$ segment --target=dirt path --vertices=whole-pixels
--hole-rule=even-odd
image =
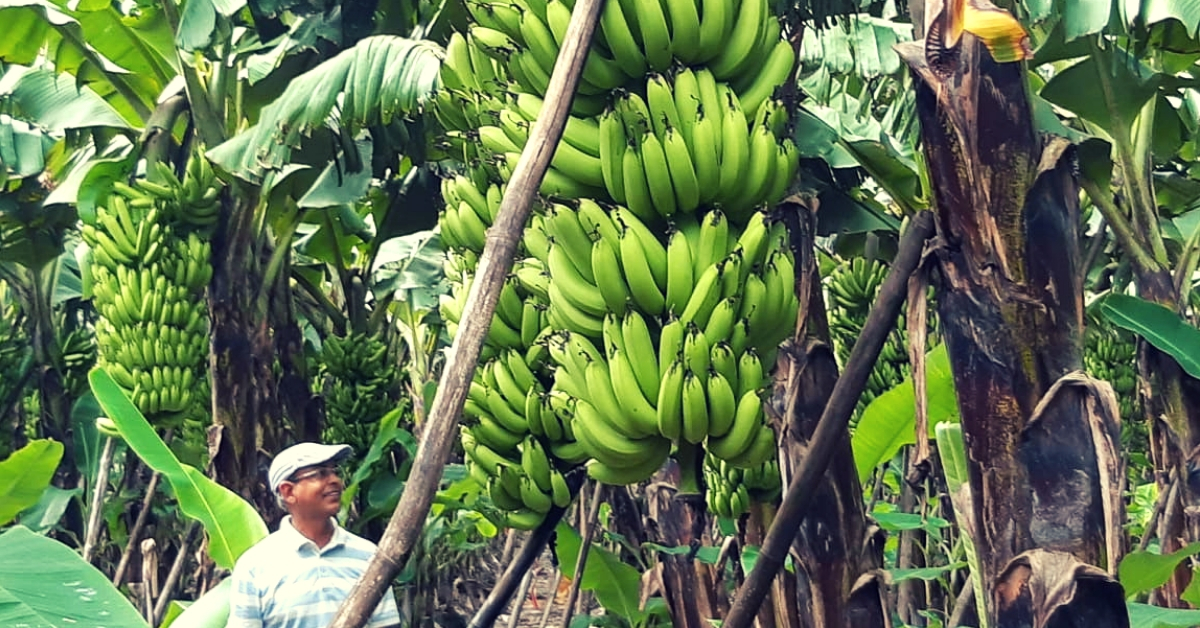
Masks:
[[[558,575],[551,562],[551,556],[547,549],[533,566],[533,579],[526,595],[521,600],[517,600],[515,595],[507,613],[501,616],[496,623],[496,628],[507,628],[510,624],[512,612],[515,604],[520,603],[521,607],[517,628],[541,628],[548,603],[551,609],[544,625],[555,628],[562,625],[570,584],[569,580]],[[551,580],[557,577],[557,582]]]

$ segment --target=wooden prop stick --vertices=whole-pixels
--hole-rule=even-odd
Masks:
[[[723,628],[748,628],[755,618],[758,610],[786,556],[815,491],[815,487],[828,466],[837,439],[841,437],[883,345],[895,322],[906,294],[908,278],[918,266],[926,241],[934,232],[933,214],[923,210],[914,217],[900,244],[899,250],[860,335],[853,348],[845,370],[838,379],[812,438],[807,455],[789,485],[784,499],[762,545],[757,562],[740,589],[723,624]]]
[[[374,555],[338,612],[329,628],[362,628],[396,575],[404,567],[420,534],[456,435],[457,419],[461,412],[505,277],[511,272],[513,259],[535,196],[559,142],[599,16],[603,0],[577,0],[542,107],[505,192],[496,221],[488,231],[487,241],[465,307],[464,317],[450,351],[405,490]]]

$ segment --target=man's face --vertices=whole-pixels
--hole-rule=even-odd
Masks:
[[[302,468],[280,486],[280,492],[293,516],[312,517],[331,517],[336,515],[340,508],[340,500],[344,487],[338,467],[332,463]]]

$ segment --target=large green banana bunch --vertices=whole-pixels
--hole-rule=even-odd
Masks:
[[[538,525],[552,504],[565,505],[572,499],[562,474],[588,458],[570,428],[573,416],[563,395],[551,393],[550,347],[560,340],[551,338],[549,316],[550,277],[545,268],[549,246],[541,227],[541,217],[535,217],[522,244],[526,256],[515,261],[513,271],[501,290],[464,408],[461,438],[470,473],[485,487],[495,505],[505,513],[509,527],[528,529]],[[503,191],[502,185],[478,181],[479,168],[468,168],[469,173],[444,178],[442,188],[446,206],[440,220],[447,251],[446,272],[452,290],[441,298],[440,311],[450,336],[457,334],[487,230],[496,216]]]
[[[760,392],[781,340],[794,328],[798,305],[792,289],[794,270],[782,225],[768,225],[762,213],[755,213],[741,234],[717,209],[697,219],[681,215],[666,244],[630,210],[619,206],[593,215],[582,202],[577,211],[554,207],[544,223],[549,235],[550,324],[564,330],[576,349],[550,352],[557,367],[554,388],[572,398],[574,435],[593,460],[587,464],[590,476],[605,483],[626,484],[645,480],[663,464],[674,443],[687,446],[703,445],[710,454],[742,468],[756,465],[775,454],[775,435],[764,419]]]
[[[830,333],[839,362],[844,365],[865,324],[868,315],[887,273],[887,267],[880,261],[857,257],[849,262],[837,266],[829,275],[826,282],[828,294]],[[903,381],[910,371],[905,328],[905,315],[901,314],[897,327],[891,332],[869,377],[867,385],[857,403],[852,425],[856,425],[864,410],[876,397]]]
[[[513,526],[533,525],[546,501],[530,491],[535,486],[553,501],[554,492],[524,479],[540,473],[539,451],[555,470],[586,462],[593,478],[616,484],[637,482],[656,472],[675,445],[704,446],[733,465],[753,466],[774,454],[774,432],[766,425],[759,393],[781,341],[794,326],[798,305],[792,291],[795,270],[780,226],[768,224],[754,209],[782,198],[798,166],[798,152],[788,136],[788,114],[773,95],[791,71],[795,56],[766,0],[731,3],[724,0],[614,0],[605,6],[563,133],[539,192],[558,201],[531,215],[511,281],[503,289],[465,409],[464,445],[476,477],[487,485],[497,505],[519,515]],[[442,183],[446,206],[438,222],[448,249],[447,275],[455,278],[441,308],[451,335],[464,314],[467,290],[504,191],[539,113],[574,4],[560,0],[467,0],[472,24],[449,41],[434,112],[447,131],[439,144],[461,166]]]
[[[197,394],[199,382],[207,377],[208,327],[205,292],[212,273],[208,238],[219,213],[217,199],[221,186],[205,159],[194,155],[182,180],[165,164],[159,163],[150,171],[155,180],[139,177],[132,186],[117,182],[105,200],[97,205],[94,221],[84,225],[80,233],[90,248],[88,269],[95,307],[100,315],[95,331],[100,365],[104,366],[140,409],[155,425],[178,427],[184,418],[201,411],[208,401]]]
[[[1123,446],[1145,448],[1146,429],[1137,392],[1136,345],[1133,335],[1111,325],[1103,319],[1093,318],[1088,321],[1085,337],[1083,362],[1086,370],[1091,376],[1110,382],[1120,406]]]
[[[771,458],[751,468],[739,468],[711,456],[706,456],[704,472],[707,504],[710,511],[726,518],[736,518],[749,510],[751,502],[770,503],[779,499],[782,491],[782,484],[777,459]]]
[[[395,353],[389,350],[389,344],[376,334],[350,333],[343,337],[334,335],[325,339],[322,345],[320,365],[320,375],[324,381],[324,397],[326,405],[326,427],[324,438],[327,442],[340,442],[349,444],[357,451],[367,451],[376,435],[378,420],[400,403],[403,372]]]
[[[755,206],[781,199],[798,166],[799,153],[787,134],[787,114],[773,93],[790,75],[796,55],[765,0],[737,3],[724,0],[628,0],[606,4],[572,104],[566,128],[541,187],[542,194],[565,199],[588,198],[625,204],[645,220],[719,205],[736,222],[745,222]],[[571,15],[571,4],[560,0],[468,0],[472,22],[466,34],[454,33],[449,41],[434,110],[447,132],[442,143],[450,156],[502,180],[509,178],[540,109]]]

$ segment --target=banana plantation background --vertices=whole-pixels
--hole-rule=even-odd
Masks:
[[[607,0],[569,108],[570,115],[521,232],[510,232],[525,146],[536,147],[583,0],[344,0],[0,0],[0,548],[0,625],[224,626],[231,565],[283,515],[264,481],[271,456],[298,440],[349,443],[343,525],[391,550],[385,533],[425,446],[440,478],[430,509],[407,514],[419,535],[383,573],[394,588],[408,625],[569,625],[799,628],[913,626],[1200,626],[1200,292],[1200,4],[1189,0],[793,0]],[[441,380],[459,329],[483,319],[484,339],[468,381]],[[444,447],[434,398],[455,394],[456,433]],[[508,277],[490,296],[469,300],[474,284],[498,263]]]

